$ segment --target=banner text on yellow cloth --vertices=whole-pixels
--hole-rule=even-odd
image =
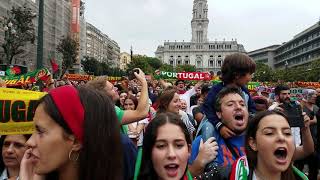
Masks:
[[[21,134],[30,134],[34,131],[33,122],[33,118],[36,104],[38,100],[46,94],[42,92],[28,91],[24,90],[7,88],[0,88],[0,135]]]

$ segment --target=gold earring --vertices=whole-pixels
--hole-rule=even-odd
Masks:
[[[71,157],[72,155],[73,150],[72,149],[69,153],[69,157],[68,155],[70,161],[72,161],[77,162],[79,157],[79,154],[81,153],[77,153],[76,156],[73,156],[74,158]]]

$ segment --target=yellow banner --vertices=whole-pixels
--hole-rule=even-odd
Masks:
[[[37,101],[47,93],[40,92],[30,91],[18,89],[4,88],[0,88],[0,135],[21,134],[29,134],[33,133],[34,129],[33,122],[33,118]]]

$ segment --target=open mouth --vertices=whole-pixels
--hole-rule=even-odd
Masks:
[[[168,176],[170,177],[174,177],[178,175],[178,171],[179,165],[177,164],[167,164],[169,165],[165,165],[164,167],[166,170]]]
[[[241,113],[236,113],[234,117],[237,121],[243,121],[244,119],[244,115]]]
[[[287,149],[283,147],[279,147],[281,148],[277,148],[274,153],[274,154],[278,159],[282,160],[286,159],[287,155]]]

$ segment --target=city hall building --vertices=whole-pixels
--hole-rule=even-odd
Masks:
[[[238,44],[236,40],[226,41],[209,41],[207,36],[209,20],[208,17],[208,7],[207,0],[194,0],[193,5],[193,17],[191,21],[192,35],[191,42],[176,42],[165,41],[163,45],[159,45],[154,55],[163,62],[169,64],[173,66],[188,64],[195,65],[198,71],[211,71],[217,73],[220,69],[224,59],[226,55],[241,52],[246,52],[242,44]]]

